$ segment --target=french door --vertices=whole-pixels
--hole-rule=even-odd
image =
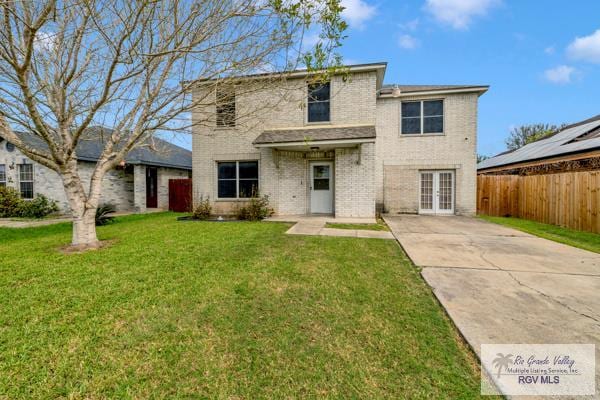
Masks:
[[[454,205],[455,195],[454,190],[455,186],[454,177],[454,171],[422,171],[420,174],[419,207],[419,213],[426,214],[454,214]]]

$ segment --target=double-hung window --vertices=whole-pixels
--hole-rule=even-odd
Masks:
[[[309,123],[322,122],[330,122],[330,82],[324,83],[308,84],[308,113],[307,120]]]
[[[26,199],[33,199],[34,195],[34,183],[33,168],[33,164],[18,164],[19,179],[20,191],[21,198]]]
[[[402,102],[401,107],[401,116],[402,134],[441,134],[444,130],[444,109],[443,100],[428,100],[424,101],[412,101]]]
[[[235,91],[233,87],[221,86],[216,89],[216,123],[217,127],[235,127],[236,123],[236,106]]]
[[[5,187],[6,185],[6,168],[5,164],[0,164],[0,187]]]
[[[218,192],[217,197],[222,199],[233,198],[231,199],[242,198],[250,198],[258,195],[259,182],[258,175],[258,161],[233,161],[229,162],[217,162],[218,186]]]

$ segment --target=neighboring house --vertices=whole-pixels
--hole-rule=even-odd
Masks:
[[[600,114],[589,119],[564,127],[549,137],[534,142],[512,151],[508,151],[478,163],[478,174],[527,175],[571,171],[594,170],[600,170]]]
[[[189,178],[191,174],[191,152],[158,138],[153,138],[140,147],[134,149],[127,156],[124,164],[116,169],[108,172],[103,181],[102,192],[100,204],[109,203],[115,205],[118,211],[133,211],[142,212],[148,209],[168,209],[169,187],[169,179]],[[69,213],[69,207],[60,176],[52,170],[26,157],[13,145],[0,137],[0,185],[10,186],[18,190],[22,198],[31,199],[40,193],[58,202],[61,212]],[[91,128],[77,146],[77,153],[79,173],[85,185],[88,184],[96,162],[103,148],[102,137],[110,131],[100,128]],[[34,135],[21,132],[20,137],[31,146],[43,149],[47,148],[44,142]]]
[[[474,214],[476,210],[476,142],[478,97],[487,91],[488,86],[383,85],[386,63],[349,66],[326,82],[314,83],[307,71],[296,71],[286,75],[285,79],[273,79],[273,73],[236,78],[235,85],[229,80],[199,82],[194,94],[196,99],[211,99],[215,104],[211,110],[194,112],[193,159],[195,196],[209,197],[216,213],[231,213],[257,190],[268,197],[277,215],[318,214],[333,214],[337,217],[375,217],[376,210],[392,213]],[[248,114],[249,109],[263,104],[262,111]],[[245,85],[259,87],[255,90],[244,90]]]
[[[600,233],[600,214],[597,209],[600,202],[600,115],[565,127],[550,136],[526,145],[516,150],[503,153],[478,163],[478,213],[495,216],[509,216],[527,219],[584,231]]]

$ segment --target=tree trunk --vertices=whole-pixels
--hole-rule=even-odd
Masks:
[[[98,205],[98,200],[100,196],[100,184],[103,177],[91,178],[89,194],[85,193],[84,187],[78,174],[76,160],[72,160],[67,167],[62,175],[65,192],[71,209],[73,225],[72,232],[72,245],[79,247],[96,247],[99,243],[96,232],[95,220],[95,216]]]
[[[81,215],[73,215],[72,246],[87,246],[92,247],[98,244],[97,234],[96,233],[95,218],[96,209],[85,209]]]

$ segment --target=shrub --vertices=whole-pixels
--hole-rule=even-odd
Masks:
[[[256,221],[261,220],[268,217],[272,215],[274,211],[269,205],[269,199],[267,195],[260,197],[254,197],[250,199],[249,203],[245,206],[238,208],[237,213],[237,218],[241,220]]]
[[[0,186],[0,218],[16,217],[20,215],[24,202],[20,197],[18,192],[14,189],[9,187],[4,186]]]
[[[35,198],[29,201],[24,201],[21,207],[21,211],[19,216],[27,218],[42,218],[50,214],[58,212],[57,202],[49,199],[45,195],[38,194]]]
[[[201,196],[199,201],[197,205],[193,208],[192,217],[195,219],[203,220],[208,219],[212,211],[212,207],[209,200],[208,196],[205,200],[204,196]]]
[[[109,214],[116,212],[115,206],[111,204],[105,204],[98,207],[96,211],[95,220],[95,226],[102,226],[111,223],[115,218]]]
[[[56,201],[50,200],[46,196],[39,194],[33,199],[28,201],[21,199],[18,192],[13,188],[2,186],[0,186],[0,217],[4,218],[11,217],[42,218],[59,210]]]

